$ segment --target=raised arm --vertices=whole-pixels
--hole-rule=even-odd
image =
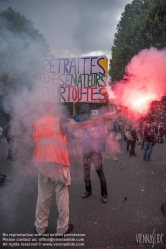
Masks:
[[[118,113],[117,112],[113,112],[111,113],[107,113],[94,119],[86,121],[80,122],[75,122],[77,123],[71,122],[69,124],[69,130],[76,129],[82,129],[86,128],[90,126],[92,126],[99,122],[106,121],[110,120],[118,116]]]
[[[76,114],[77,115],[76,107],[76,103],[78,102],[74,102],[73,105],[73,118]]]
[[[73,118],[76,114],[77,116],[76,105],[79,101],[79,100],[73,103]]]

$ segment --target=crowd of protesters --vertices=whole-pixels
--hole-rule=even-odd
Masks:
[[[4,128],[0,127],[0,144],[5,138],[8,144],[7,159],[9,159],[11,161],[15,160],[13,158],[13,151],[15,140],[15,131],[14,126],[12,121],[8,116],[7,120],[7,124],[3,127]],[[8,175],[2,174],[0,171],[0,186],[6,185],[7,184],[11,182],[10,179],[6,176]]]
[[[119,118],[119,119],[108,122],[107,121],[106,133],[109,134],[109,138],[113,137],[118,140],[119,139],[123,139],[126,143],[126,150],[128,153],[130,158],[131,157],[135,157],[137,156],[136,151],[136,146],[137,144],[141,146],[140,148],[143,150],[143,160],[146,161],[150,161],[153,148],[156,143],[163,143],[165,138],[166,138],[166,125],[164,121],[152,121],[147,118],[133,123],[125,120],[121,120],[121,118]],[[81,139],[81,134],[80,136],[76,135],[78,136],[73,139]],[[115,157],[117,161],[117,157],[115,156]],[[74,146],[74,143],[71,145]]]
[[[68,224],[69,217],[68,204],[69,200],[68,193],[68,185],[70,185],[70,178],[69,167],[70,163],[66,141],[66,136],[68,141],[72,140],[70,148],[73,146],[73,152],[76,148],[73,142],[76,139],[74,133],[77,129],[77,139],[82,140],[82,144],[83,167],[84,173],[85,191],[82,195],[82,199],[91,196],[92,190],[90,175],[91,163],[94,166],[100,181],[101,189],[101,200],[104,204],[108,202],[106,178],[103,169],[102,152],[105,152],[106,142],[109,147],[109,140],[114,141],[110,146],[110,150],[116,144],[116,140],[120,138],[124,138],[126,145],[126,150],[130,157],[136,157],[136,143],[140,144],[143,151],[142,159],[145,161],[150,161],[153,149],[155,143],[163,143],[164,141],[166,128],[164,122],[153,122],[147,119],[134,123],[122,120],[117,109],[115,113],[105,115],[101,114],[101,117],[98,117],[99,113],[98,110],[91,110],[91,120],[86,121],[76,112],[76,103],[73,104],[73,124],[66,119],[60,119],[54,116],[54,107],[50,111],[50,116],[45,115],[43,118],[38,120],[33,123],[32,136],[35,145],[34,154],[35,161],[39,171],[39,180],[38,184],[39,192],[36,210],[36,219],[35,223],[36,233],[40,234],[44,234],[48,223],[47,221],[49,216],[50,202],[49,196],[53,185],[59,181],[59,170],[67,170],[68,177],[67,182],[61,182],[60,184],[64,191],[63,192],[62,197],[66,196],[66,200],[64,204],[62,199],[57,200],[59,214],[58,227],[57,225],[58,233],[63,234],[71,232],[73,229],[73,224]],[[3,138],[6,138],[8,145],[8,152],[7,159],[13,160],[13,150],[15,139],[15,133],[12,120],[8,120],[7,125],[2,128],[0,126],[0,143]],[[7,176],[0,173],[0,184],[7,182]],[[47,129],[42,133],[40,128],[45,126],[47,123]],[[81,127],[83,128],[82,133],[82,139],[78,131]],[[55,130],[55,121],[60,126]],[[62,189],[57,188],[56,192],[62,193]],[[53,135],[53,134],[57,131],[57,141]],[[66,212],[63,218],[63,226],[61,221],[64,211]],[[54,151],[54,156],[47,152]],[[50,170],[45,171],[45,164]],[[50,105],[48,102],[47,110],[48,111]],[[46,203],[47,207],[46,211],[44,206]],[[48,139],[48,133],[51,138]],[[116,156],[115,158],[116,162],[118,160]],[[55,177],[53,180],[53,172]],[[61,153],[63,148],[64,153]],[[57,147],[59,151],[57,154]],[[56,171],[54,167],[56,164]],[[64,155],[62,157],[58,155]],[[48,186],[46,187],[46,182]]]
[[[166,127],[165,123],[162,121],[158,122],[149,120],[150,119],[146,119],[142,120],[134,126],[130,123],[126,123],[124,126],[124,140],[125,140],[127,144],[126,149],[127,152],[129,152],[129,156],[136,156],[135,150],[136,144],[136,140],[141,146],[142,151],[143,149],[143,160],[146,161],[150,161],[153,148],[156,142],[157,143],[162,143],[164,142]]]

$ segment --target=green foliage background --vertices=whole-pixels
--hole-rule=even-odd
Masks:
[[[110,69],[109,73],[112,81],[116,81],[122,79],[125,72],[125,68],[133,56],[137,54],[141,50],[152,46],[158,49],[166,47],[166,0],[133,0],[131,4],[127,4],[119,22],[117,26],[117,31],[114,37],[114,44],[112,47],[112,58],[110,61]]]
[[[21,90],[22,87],[27,87],[28,89],[32,89],[34,85],[34,81],[37,81],[40,76],[41,72],[41,64],[42,58],[47,57],[49,52],[49,48],[44,37],[39,31],[38,29],[35,29],[33,22],[27,19],[22,15],[18,12],[17,12],[10,7],[5,10],[0,12],[0,45],[1,43],[0,52],[0,65],[1,63],[0,72],[0,80],[4,85],[4,90],[6,94],[12,91],[16,91]]]

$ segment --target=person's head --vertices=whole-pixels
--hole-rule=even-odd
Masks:
[[[42,108],[44,117],[45,116],[55,116],[55,103],[50,101],[46,101],[42,103]]]
[[[99,111],[97,110],[91,110],[91,119],[93,119],[99,116]]]
[[[132,124],[130,122],[128,125],[129,130],[130,129],[132,129]]]
[[[147,122],[147,126],[149,127],[153,124],[152,123],[149,119]]]

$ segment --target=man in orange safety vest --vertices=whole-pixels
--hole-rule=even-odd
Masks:
[[[44,234],[48,225],[48,220],[50,211],[51,201],[52,195],[54,190],[56,193],[56,201],[59,214],[57,222],[57,234],[63,234],[70,233],[73,229],[73,224],[69,224],[69,198],[68,187],[71,181],[70,176],[69,166],[70,166],[69,160],[69,156],[66,144],[66,134],[71,131],[75,129],[79,129],[88,127],[94,124],[103,120],[109,120],[113,118],[114,114],[108,113],[102,116],[96,118],[92,120],[81,122],[82,123],[69,122],[70,120],[63,118],[57,118],[55,115],[56,111],[55,107],[55,103],[47,101],[43,103],[43,117],[32,123],[32,136],[34,143],[34,157],[35,163],[38,169],[38,196],[36,210],[36,217],[35,226],[37,234]]]

